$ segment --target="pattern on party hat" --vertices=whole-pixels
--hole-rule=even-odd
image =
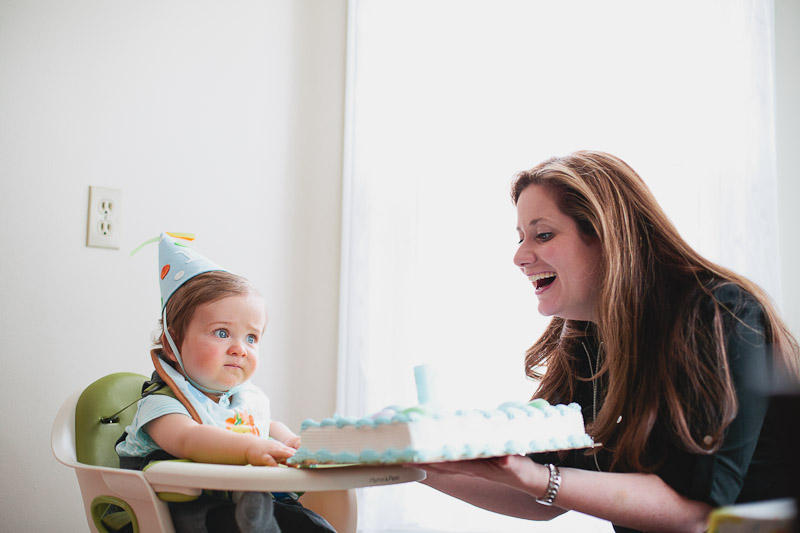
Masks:
[[[182,234],[175,234],[161,233],[159,247],[160,285],[162,311],[172,295],[179,288],[188,280],[200,274],[213,271],[225,271],[227,270],[204,257],[181,242],[173,238],[173,236],[190,240]]]

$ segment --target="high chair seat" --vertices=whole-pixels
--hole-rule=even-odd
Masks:
[[[341,531],[355,531],[355,488],[419,481],[425,478],[424,470],[396,466],[378,467],[356,466],[303,469],[284,467],[263,467],[193,463],[189,461],[165,461],[152,464],[143,471],[119,469],[114,444],[133,418],[146,376],[129,373],[116,373],[99,379],[82,391],[76,392],[65,401],[56,416],[51,437],[52,451],[59,462],[74,469],[78,480],[90,529],[96,532],[112,532],[126,526],[134,532],[174,532],[166,501],[180,501],[196,497],[205,489],[274,492],[307,492],[306,496],[319,496],[318,500],[337,498],[323,507],[342,513],[334,518],[320,513]]]

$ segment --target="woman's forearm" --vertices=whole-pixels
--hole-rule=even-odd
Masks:
[[[702,532],[706,529],[708,515],[712,509],[709,505],[683,497],[655,474],[599,472],[572,468],[561,468],[560,488],[553,504],[565,510],[573,510],[610,521],[615,524],[651,532]],[[509,456],[489,462],[491,470],[478,466],[475,471],[480,475],[488,473],[509,486],[533,496],[540,496],[545,493],[549,479],[549,469],[522,456]]]
[[[432,465],[429,474],[428,485],[482,508],[516,517],[538,520],[549,519],[569,509],[610,521],[615,524],[653,532],[663,531],[702,532],[706,529],[708,515],[712,509],[709,505],[684,498],[654,474],[596,472],[569,468],[561,468],[561,483],[553,508],[536,503],[536,498],[543,497],[547,489],[550,474],[547,468],[522,456],[507,456],[493,459],[447,463]]]
[[[673,531],[688,532],[697,531],[706,531],[708,516],[712,509],[709,505],[688,499],[680,495],[655,474],[626,474],[595,472],[563,467],[561,485],[555,504],[565,509],[569,509],[608,520],[613,523],[651,532],[669,532]]]
[[[536,503],[533,496],[504,484],[471,476],[448,474],[426,469],[427,477],[421,483],[473,505],[499,514],[532,520],[549,520],[564,513],[564,510],[557,507],[548,507]]]

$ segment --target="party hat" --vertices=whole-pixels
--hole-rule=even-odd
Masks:
[[[160,287],[162,306],[162,323],[164,335],[186,379],[195,387],[204,392],[223,395],[219,401],[227,401],[227,397],[239,390],[244,384],[238,385],[228,390],[218,390],[205,387],[196,382],[186,371],[180,351],[171,335],[167,321],[166,305],[173,294],[186,282],[196,276],[207,272],[218,271],[227,271],[190,248],[178,239],[191,241],[195,238],[192,234],[172,233],[162,233],[159,238],[149,240],[131,253],[136,253],[142,246],[158,240],[159,246]],[[154,363],[157,369],[160,363],[156,357]]]
[[[159,244],[160,285],[162,311],[171,296],[188,280],[200,274],[213,271],[227,271],[201,255],[182,242],[173,238],[173,236],[183,239],[192,240],[185,234],[175,234],[161,233]]]

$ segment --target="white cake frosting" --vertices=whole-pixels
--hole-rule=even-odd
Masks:
[[[437,412],[423,405],[404,409],[394,406],[362,418],[349,418],[336,415],[321,421],[306,420],[301,427],[301,447],[288,462],[295,465],[361,463],[372,464],[436,462],[591,447],[594,441],[586,434],[580,406],[576,403],[552,406],[546,400],[538,399],[531,402],[508,402],[492,410],[463,410],[450,413]]]

